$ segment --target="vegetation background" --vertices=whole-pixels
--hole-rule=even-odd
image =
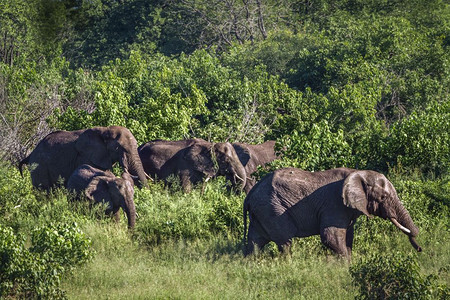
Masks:
[[[353,299],[443,299],[449,296],[450,240],[449,228],[450,84],[450,6],[446,0],[395,0],[216,0],[0,0],[0,287],[0,298],[244,298]],[[15,166],[48,132],[118,124],[129,128],[141,144],[155,138],[172,139],[199,137],[209,140],[257,143],[274,138],[284,158],[271,164],[273,169],[288,165],[314,171],[341,166],[377,170],[388,175],[421,231],[418,240],[425,252],[415,254],[402,234],[384,220],[358,220],[352,265],[336,260],[315,237],[295,241],[291,257],[279,257],[272,244],[255,258],[243,259],[241,252],[243,196],[228,195],[220,178],[209,185],[203,195],[197,189],[187,196],[175,187],[168,189],[154,183],[148,190],[136,190],[137,225],[133,233],[127,232],[125,223],[116,225],[102,215],[101,208],[89,210],[86,204],[69,202],[72,196],[60,188],[47,195],[32,189],[28,174],[21,178]]]

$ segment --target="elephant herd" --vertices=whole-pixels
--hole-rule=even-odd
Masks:
[[[354,225],[359,215],[375,215],[388,220],[408,236],[412,246],[418,251],[422,250],[415,240],[419,230],[400,201],[393,185],[381,174],[373,171],[342,168],[318,172],[309,172],[293,168],[283,168],[268,174],[256,183],[251,176],[258,168],[278,158],[274,149],[275,140],[256,145],[241,143],[212,143],[199,138],[176,141],[156,140],[148,142],[138,147],[136,139],[128,129],[120,126],[112,126],[73,131],[56,131],[46,136],[27,157],[18,164],[21,175],[23,165],[28,165],[33,186],[47,190],[60,184],[75,192],[78,199],[82,194],[93,203],[106,203],[106,213],[113,215],[118,222],[121,208],[127,216],[129,228],[133,228],[136,221],[136,211],[134,203],[134,185],[148,187],[147,179],[151,178],[163,180],[170,184],[170,177],[178,177],[184,191],[189,192],[193,186],[207,181],[218,176],[224,176],[229,184],[228,188],[238,192],[243,190],[247,195],[243,203],[245,255],[253,253],[256,247],[261,248],[270,241],[275,242],[283,253],[288,250],[293,238],[320,235],[322,242],[340,256],[350,258],[353,238]],[[116,162],[124,169],[121,177],[117,177],[110,171]],[[250,222],[247,231],[247,214]]]

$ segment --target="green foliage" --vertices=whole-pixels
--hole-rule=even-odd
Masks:
[[[92,258],[91,240],[83,233],[75,219],[83,221],[85,217],[75,216],[73,211],[68,210],[68,205],[66,193],[60,190],[49,195],[44,192],[33,191],[30,180],[21,178],[17,171],[2,164],[0,180],[0,255],[1,259],[0,270],[0,297],[39,298],[64,298],[64,293],[60,288],[61,278],[76,267],[88,261]]]
[[[228,139],[237,141],[262,142],[276,118],[278,106],[296,93],[261,68],[255,69],[252,73],[252,78],[245,77],[221,65],[220,61],[207,51],[197,51],[189,56],[181,55],[179,59],[169,59],[160,55],[149,57],[134,51],[129,58],[123,61],[117,60],[104,67],[97,75],[92,88],[86,88],[92,94],[95,109],[89,112],[85,109],[77,109],[73,107],[57,111],[51,121],[53,127],[70,130],[94,126],[122,125],[128,127],[140,142],[145,142],[156,138],[171,139],[179,139],[192,136],[215,140],[223,140]]]
[[[24,268],[23,263],[26,260],[23,247],[24,241],[23,237],[16,236],[11,228],[0,225],[0,255],[1,259],[0,270],[0,296],[5,296],[11,293],[11,291],[14,286],[14,281],[23,276],[25,272],[21,269]]]
[[[366,257],[350,267],[350,273],[353,279],[353,283],[358,287],[359,291],[358,299],[444,299],[449,296],[450,290],[445,286],[438,286],[436,276],[425,276],[420,273],[420,269],[416,258],[412,256],[408,256],[398,253],[383,255],[373,255]]]
[[[220,180],[216,182],[208,182],[202,194],[200,187],[187,194],[183,193],[179,186],[174,185],[170,191],[160,186],[153,186],[151,190],[137,190],[135,196],[135,200],[140,222],[137,222],[134,232],[139,242],[145,244],[152,245],[174,239],[188,239],[205,238],[217,235],[235,235],[242,232],[242,197],[230,194],[225,190],[224,182]]]
[[[34,253],[38,253],[41,259],[70,269],[71,266],[75,266],[83,263],[90,259],[92,255],[90,248],[91,242],[80,229],[78,224],[74,222],[71,224],[58,224],[50,223],[44,227],[35,229],[31,234],[31,240],[32,246],[29,250]]]
[[[316,170],[328,169],[341,166],[353,165],[350,145],[345,141],[343,131],[339,131],[335,135],[330,129],[326,120],[317,124],[313,124],[309,131],[303,134],[294,130],[291,134],[284,137],[279,143],[288,149],[283,153],[285,162],[287,160],[289,165],[299,168],[313,171]]]
[[[15,161],[22,157],[27,148],[33,146],[44,136],[48,133],[48,127],[46,119],[60,103],[60,97],[64,93],[65,85],[62,81],[62,73],[68,72],[68,65],[64,59],[56,58],[51,63],[30,61],[25,61],[16,66],[10,66],[0,62],[0,110],[0,117],[2,121],[0,125],[0,136],[3,142],[0,148],[0,158],[4,160]]]
[[[96,126],[120,125],[128,127],[140,143],[155,139],[177,139],[199,137],[214,141],[236,141],[256,143],[275,138],[282,159],[272,163],[272,168],[291,166],[314,170],[343,166],[386,171],[396,187],[400,197],[420,230],[418,241],[425,251],[417,257],[396,255],[377,260],[374,254],[396,249],[413,251],[404,236],[390,223],[378,218],[367,220],[361,217],[356,225],[354,256],[362,261],[352,270],[364,280],[379,271],[393,280],[391,296],[401,275],[410,276],[411,284],[401,287],[412,291],[406,295],[448,297],[449,248],[447,244],[449,220],[449,113],[448,90],[450,83],[450,5],[440,0],[245,1],[241,2],[215,1],[213,10],[209,1],[190,1],[96,0],[90,1],[0,0],[0,159],[12,162],[20,161],[50,130],[63,129],[71,130]],[[234,298],[352,298],[357,291],[346,288],[351,281],[346,268],[318,259],[329,254],[317,237],[293,241],[293,259],[279,260],[273,247],[253,261],[240,259],[243,196],[228,195],[220,179],[207,184],[203,192],[198,188],[188,195],[181,193],[175,184],[169,190],[157,185],[136,192],[136,206],[139,216],[132,240],[122,226],[115,226],[96,208],[89,209],[84,203],[69,203],[70,197],[63,188],[46,193],[32,189],[27,171],[23,179],[10,165],[0,165],[0,208],[1,296],[29,298],[65,297],[58,284],[63,275],[74,268],[85,275],[71,293],[79,297],[80,286],[91,299],[122,292],[131,286],[137,297],[183,297],[187,292],[197,298],[225,297]],[[92,264],[77,265],[91,256],[92,247],[103,253]],[[129,260],[141,271],[130,281]],[[87,229],[94,238],[92,246],[80,228]],[[369,259],[378,268],[371,272]],[[154,279],[149,285],[142,276]],[[212,278],[213,285],[204,286]]]
[[[52,121],[54,127],[72,130],[95,126],[102,126],[119,125],[128,127],[139,141],[144,142],[158,138],[174,139],[186,136],[191,125],[191,119],[193,115],[200,113],[204,110],[205,98],[203,94],[190,79],[188,73],[178,61],[165,58],[160,56],[153,57],[144,57],[138,52],[133,52],[130,58],[123,61],[117,60],[104,67],[96,76],[92,89],[93,100],[95,109],[90,112],[69,107],[64,111],[57,111]]]
[[[16,236],[11,228],[0,225],[0,256],[2,260],[0,266],[1,272],[0,279],[0,296],[4,297],[51,298],[64,298],[64,293],[59,287],[62,275],[77,266],[87,261],[92,257],[92,253],[89,249],[91,241],[81,231],[76,223],[70,224],[51,224],[35,229],[31,234],[31,248],[25,247],[25,238],[22,236]]]
[[[0,47],[0,63],[4,63],[10,66],[20,65],[25,62],[34,60],[38,62],[45,60],[50,61],[57,58],[61,53],[63,41],[65,42],[69,32],[70,24],[66,18],[66,10],[64,1],[57,1],[35,0],[26,1],[22,0],[2,0],[0,3],[0,34],[2,37],[2,43]]]
[[[125,0],[121,1],[107,0],[96,0],[92,1],[78,1],[67,5],[73,25],[75,35],[63,46],[69,61],[79,67],[87,65],[98,69],[109,62],[118,58],[122,59],[127,57],[131,51],[142,50],[151,53],[156,49],[163,25],[167,22],[162,13],[162,5],[164,1]]]
[[[406,169],[418,168],[422,173],[433,173],[437,175],[444,174],[448,174],[450,166],[450,155],[449,151],[450,147],[450,101],[441,104],[436,102],[432,103],[424,110],[414,112],[408,117],[401,121],[395,123],[392,127],[389,139],[387,139],[384,154],[385,160],[394,166],[399,165]]]

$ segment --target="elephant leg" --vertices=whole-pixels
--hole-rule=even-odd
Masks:
[[[191,191],[191,184],[190,175],[188,171],[184,171],[180,172],[180,179],[182,188],[184,193],[190,193]]]
[[[110,216],[111,214],[113,218],[116,223],[119,223],[120,221],[120,207],[116,207],[118,208],[113,208],[111,212],[110,211]]]
[[[269,240],[260,235],[257,231],[255,227],[252,223],[250,223],[248,231],[247,239],[247,243],[245,246],[244,252],[244,256],[247,256],[253,254],[256,249],[262,249],[268,242],[269,244]]]
[[[322,228],[320,234],[322,243],[332,250],[340,256],[348,258],[347,244],[346,239],[347,233],[347,229],[343,228],[331,227]]]
[[[354,225],[352,224],[347,230],[346,236],[346,240],[347,252],[349,258],[350,258],[352,253],[352,249],[354,233]]]
[[[287,242],[278,244],[277,245],[279,252],[283,254],[283,255],[287,255],[290,254],[291,244],[292,244],[292,240],[288,240]]]

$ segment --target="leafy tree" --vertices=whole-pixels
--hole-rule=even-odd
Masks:
[[[167,18],[171,20],[164,28],[165,36],[175,36],[175,40],[184,44],[184,48],[187,53],[199,48],[216,46],[220,49],[225,49],[230,46],[235,42],[241,44],[247,42],[252,42],[262,40],[266,38],[271,30],[288,27],[295,17],[291,12],[295,4],[291,1],[254,0],[238,1],[221,0],[212,2],[206,1],[181,0],[179,1],[168,1],[168,9]]]
[[[155,50],[161,33],[161,26],[165,23],[165,19],[162,15],[162,5],[164,1],[126,0],[119,1],[111,0],[97,0],[91,1],[81,0],[72,8],[71,15],[74,25],[74,29],[76,34],[70,42],[66,43],[64,49],[67,57],[75,66],[83,66],[99,68],[110,61],[118,58],[122,59],[127,58],[131,50],[142,50],[150,53]]]
[[[450,149],[450,105],[448,101],[442,104],[435,102],[431,104],[427,109],[413,112],[411,115],[401,121],[394,123],[390,131],[390,135],[386,140],[384,151],[384,160],[394,166],[399,166],[409,169],[418,169],[424,173],[432,172],[437,175],[444,174],[449,174],[450,169],[450,154],[448,150]]]

